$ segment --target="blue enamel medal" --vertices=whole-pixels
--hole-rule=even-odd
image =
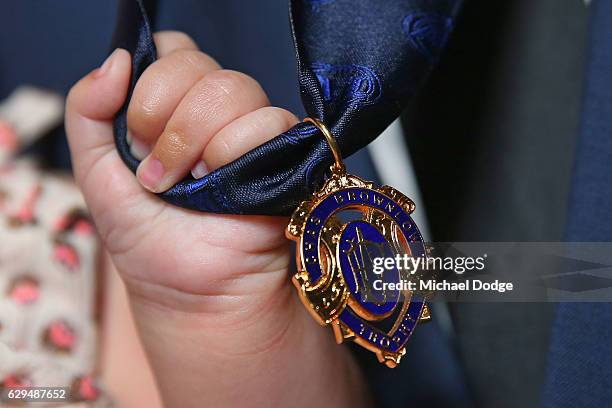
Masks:
[[[309,202],[304,200],[294,212],[287,229],[287,237],[297,242],[297,273],[292,278],[302,301],[317,321],[323,325],[331,325],[338,343],[351,340],[377,354],[378,361],[394,368],[405,353],[405,345],[419,322],[430,319],[429,311],[422,296],[400,284],[411,279],[389,261],[386,268],[381,267],[385,260],[401,257],[426,257],[426,250],[422,236],[410,215],[415,209],[414,202],[390,186],[374,188],[373,184],[347,173],[332,135],[322,122],[316,119],[306,118],[324,134],[334,155],[335,164],[331,166],[331,176]]]

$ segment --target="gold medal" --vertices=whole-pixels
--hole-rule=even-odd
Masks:
[[[410,280],[405,271],[387,261],[387,265],[381,265],[381,261],[407,256],[426,257],[426,249],[421,234],[410,215],[415,209],[414,202],[390,186],[374,188],[372,183],[347,173],[334,138],[325,125],[317,119],[307,118],[304,120],[314,124],[324,135],[336,161],[331,167],[331,176],[309,201],[305,201],[294,211],[286,232],[287,237],[296,242],[297,272],[292,279],[304,304],[321,325],[331,325],[338,343],[350,340],[376,353],[379,361],[394,368],[405,353],[405,346],[419,321],[431,319],[423,296],[400,285]]]

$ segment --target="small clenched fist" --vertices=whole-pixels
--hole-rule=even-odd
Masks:
[[[270,106],[266,94],[254,79],[242,73],[222,69],[214,59],[199,50],[191,38],[179,32],[164,32],[154,35],[159,59],[147,68],[137,82],[128,110],[128,135],[132,154],[141,161],[135,177],[122,162],[113,143],[112,119],[126,100],[131,72],[131,55],[123,49],[115,50],[101,66],[80,80],[71,90],[67,102],[66,123],[76,180],[84,195],[104,245],[126,285],[140,335],[155,374],[164,402],[170,407],[229,406],[361,406],[367,404],[367,393],[360,373],[347,348],[336,346],[330,331],[319,328],[304,309],[290,285],[290,247],[284,236],[285,218],[262,216],[235,216],[193,212],[167,204],[150,192],[163,192],[190,173],[197,179],[292,127],[298,120],[290,111]],[[308,378],[308,392],[302,388]]]

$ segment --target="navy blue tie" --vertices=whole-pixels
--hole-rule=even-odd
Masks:
[[[322,120],[331,130],[345,158],[364,147],[383,131],[400,113],[418,90],[437,59],[446,42],[462,0],[387,0],[294,0],[289,7],[297,58],[299,82],[303,104],[308,115]],[[168,202],[181,207],[209,212],[243,214],[288,215],[320,186],[333,159],[324,139],[312,124],[300,123],[291,129],[198,180],[188,177],[159,196]],[[129,97],[140,74],[157,58],[148,16],[155,6],[142,0],[123,0],[113,47],[126,48],[133,56],[133,68]],[[115,140],[120,155],[129,168],[135,171],[139,161],[130,155],[126,138],[126,103],[115,119]]]

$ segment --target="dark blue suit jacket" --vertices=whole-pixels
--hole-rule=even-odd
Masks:
[[[567,240],[571,242],[612,242],[612,16],[612,1],[595,1],[592,5],[590,34],[582,119],[577,147],[573,186],[568,215]],[[612,303],[564,303],[558,305],[552,336],[543,406],[552,408],[567,407],[596,407],[611,406],[612,399]]]

